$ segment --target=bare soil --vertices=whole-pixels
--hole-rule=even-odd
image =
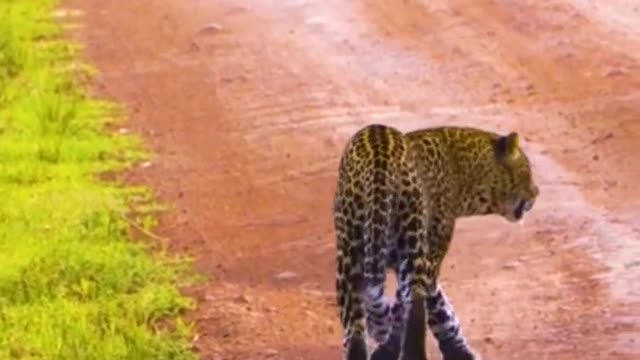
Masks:
[[[128,175],[129,181],[150,185],[173,209],[163,215],[158,233],[169,239],[172,250],[196,256],[197,270],[209,276],[206,284],[186,290],[199,300],[198,309],[188,316],[197,322],[198,334],[193,346],[205,360],[260,359],[340,359],[341,330],[334,302],[334,241],[331,212],[339,155],[349,136],[360,127],[373,122],[391,124],[403,130],[446,124],[469,125],[505,132],[515,130],[522,135],[533,160],[542,195],[524,227],[519,228],[493,216],[460,220],[443,274],[443,282],[473,346],[488,359],[640,359],[640,241],[640,160],[640,6],[631,1],[547,0],[432,0],[428,1],[332,0],[233,1],[229,0],[71,0],[66,4],[86,13],[76,34],[86,45],[88,56],[101,70],[95,92],[126,104],[132,113],[128,125],[148,141],[156,155],[151,164]]]

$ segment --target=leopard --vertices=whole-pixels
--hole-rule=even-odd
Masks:
[[[441,266],[450,246],[457,220],[464,217],[492,215],[500,216],[510,223],[521,223],[526,213],[531,212],[540,191],[534,179],[531,163],[521,144],[520,135],[514,131],[504,134],[479,128],[449,125],[428,127],[403,133],[394,126],[373,123],[360,128],[350,137],[340,156],[333,208],[334,227],[336,239],[336,276],[335,283],[339,316],[343,331],[342,360],[415,360],[426,360],[426,335],[431,330],[444,360],[477,360],[481,357],[470,345],[462,331],[460,321],[439,280]],[[396,277],[395,297],[384,296],[387,270]],[[368,351],[367,338],[376,343],[372,351]]]

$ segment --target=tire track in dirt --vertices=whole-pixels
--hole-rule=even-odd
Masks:
[[[89,27],[84,31],[90,54],[104,72],[99,83],[101,90],[132,107],[132,127],[147,136],[158,156],[151,167],[136,172],[131,179],[152,185],[163,199],[175,205],[175,210],[163,217],[160,232],[172,239],[172,249],[196,254],[198,269],[213,277],[207,285],[189,290],[201,301],[194,315],[200,330],[195,345],[205,359],[273,358],[314,360],[339,357],[340,332],[333,297],[333,234],[329,215],[339,151],[351,132],[367,122],[380,121],[405,129],[446,123],[523,131],[541,174],[543,195],[527,227],[515,230],[497,219],[467,219],[458,226],[443,280],[473,344],[491,359],[541,358],[632,359],[637,348],[626,336],[636,331],[632,321],[636,303],[620,304],[611,300],[606,263],[590,256],[619,254],[624,248],[594,249],[605,231],[633,229],[633,203],[613,215],[597,208],[631,196],[627,191],[637,167],[626,166],[615,189],[602,194],[593,191],[602,183],[594,174],[604,168],[577,150],[597,138],[606,139],[590,148],[619,160],[636,148],[631,135],[636,131],[638,78],[632,72],[607,74],[609,64],[635,70],[637,63],[614,48],[603,47],[604,34],[564,2],[467,1],[345,2],[336,0],[267,2],[144,0],[133,3],[89,0],[76,4],[87,10]],[[610,141],[606,132],[605,115],[615,115],[618,128]],[[588,126],[575,126],[575,117],[588,119]],[[565,172],[551,157],[575,173]]]

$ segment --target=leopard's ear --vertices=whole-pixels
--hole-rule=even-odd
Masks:
[[[508,162],[515,160],[520,156],[519,147],[519,137],[516,132],[512,132],[507,135],[498,137],[495,143],[495,152],[497,159]]]

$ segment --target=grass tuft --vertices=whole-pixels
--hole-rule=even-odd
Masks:
[[[186,283],[188,264],[184,260],[153,252],[150,247],[128,239],[130,222],[135,221],[141,229],[150,230],[155,226],[155,213],[158,207],[147,189],[120,186],[98,180],[100,174],[122,170],[148,157],[138,138],[128,135],[107,133],[106,127],[123,117],[119,106],[91,98],[86,95],[82,79],[92,76],[93,68],[77,65],[76,51],[78,47],[65,41],[59,26],[53,20],[54,0],[0,0],[0,145],[0,301],[0,359],[195,359],[188,342],[194,330],[180,318],[183,312],[193,307],[193,302],[179,293],[178,286]]]

